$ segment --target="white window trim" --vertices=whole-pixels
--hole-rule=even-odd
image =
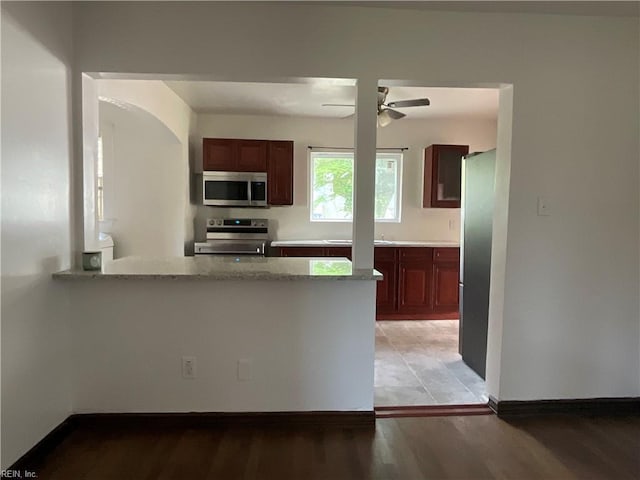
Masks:
[[[349,223],[353,223],[353,219],[317,219],[313,218],[313,186],[314,170],[313,153],[345,153],[354,154],[354,149],[350,148],[336,148],[310,147],[308,151],[308,167],[307,184],[309,212],[309,221],[315,223],[335,223],[340,224]],[[404,149],[399,148],[397,149],[386,148],[377,150],[375,154],[399,154],[399,162],[397,188],[396,191],[398,197],[397,202],[397,207],[398,211],[397,218],[391,219],[374,219],[375,223],[401,223],[402,219],[403,174],[404,154]]]

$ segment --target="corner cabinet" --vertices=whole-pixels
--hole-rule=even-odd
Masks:
[[[469,153],[469,145],[431,145],[424,150],[423,208],[460,208],[461,190],[461,175],[462,157]]]
[[[267,201],[268,205],[293,205],[293,141],[276,141],[266,140],[203,138],[203,171],[252,172],[266,172],[268,188]]]
[[[376,284],[376,320],[416,320],[457,319],[459,315],[459,247],[401,247],[385,246],[374,248],[374,267],[385,277]],[[330,247],[310,246],[308,247],[281,247],[276,251],[276,255],[291,257],[341,256],[351,258],[351,247]]]

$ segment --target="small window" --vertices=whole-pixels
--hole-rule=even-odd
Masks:
[[[311,153],[311,180],[310,184],[311,198],[311,221],[351,222],[353,218],[353,188],[354,156],[352,151],[339,152],[335,151],[317,151]],[[375,220],[381,222],[400,222],[401,176],[402,152],[385,152],[379,151],[376,156],[375,189]]]
[[[97,190],[97,194],[96,203],[98,220],[100,221],[104,220],[104,184],[103,167],[104,163],[103,154],[103,140],[100,135],[98,139],[97,166],[96,164]]]

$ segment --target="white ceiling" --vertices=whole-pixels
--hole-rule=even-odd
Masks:
[[[165,83],[189,105],[197,113],[264,115],[335,118],[342,118],[354,113],[354,107],[322,107],[324,103],[353,104],[356,90],[354,86],[337,85],[329,83],[286,84],[282,83],[252,83],[197,81],[166,81]],[[453,118],[497,118],[498,106],[498,89],[464,88],[397,87],[391,87],[386,102],[426,97],[430,99],[432,105],[423,107],[397,108],[406,115],[408,119]]]
[[[574,0],[566,1],[553,0],[541,1],[483,1],[479,0],[469,1],[450,0],[445,1],[346,1],[320,1],[302,2],[308,5],[308,3],[337,6],[350,6],[438,11],[479,12],[486,13],[517,13],[595,16],[613,16],[636,17],[640,16],[640,1],[635,0],[615,1],[606,0],[602,1],[591,0],[587,1],[578,1]]]

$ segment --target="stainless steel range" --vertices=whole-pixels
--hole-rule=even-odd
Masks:
[[[221,218],[207,219],[206,242],[195,242],[194,251],[196,255],[208,254],[251,255],[264,256],[269,242],[268,219]]]

